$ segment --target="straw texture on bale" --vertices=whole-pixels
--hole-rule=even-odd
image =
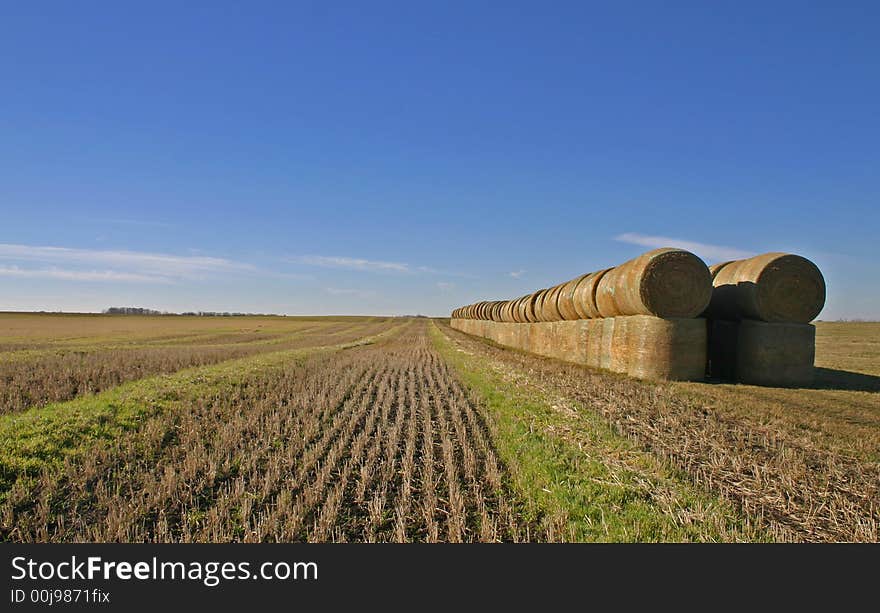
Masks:
[[[706,316],[710,318],[731,320],[748,319],[779,323],[785,322],[808,323],[818,315],[824,306],[826,291],[825,281],[820,270],[810,261],[798,255],[782,253],[769,253],[746,259],[716,264],[711,268],[714,288]]]
[[[599,367],[605,369],[611,369],[611,359],[614,337],[614,331],[616,323],[616,318],[606,318],[601,320],[601,335],[599,359]]]
[[[663,318],[694,318],[706,309],[712,294],[711,276],[704,262],[692,253],[680,249],[662,248],[648,252],[609,271],[599,281],[596,293],[596,304],[602,318],[626,315],[652,315]]]
[[[651,316],[624,316],[604,319],[530,323],[525,324],[480,320],[454,319],[451,326],[462,331],[489,339],[501,345],[532,352],[544,356],[593,367],[608,369],[642,378],[680,380],[700,380],[704,376],[706,364],[706,321],[699,319],[662,319]]]
[[[629,368],[630,346],[629,329],[632,317],[619,317],[614,319],[614,324],[610,344],[609,369],[614,372],[621,373],[626,373]]]
[[[538,303],[541,293],[545,290],[538,290],[528,296],[525,309],[525,315],[528,322],[538,322],[538,317],[537,313],[538,307]]]
[[[574,320],[583,319],[575,307],[574,300],[574,293],[577,286],[587,275],[582,275],[561,285],[560,292],[557,299],[557,308],[563,320]]]
[[[649,316],[632,316],[618,319],[618,325],[621,319],[626,320],[627,366],[626,373],[637,378],[674,380],[698,380],[704,378],[706,367],[707,339],[706,320],[689,318],[665,319]]]
[[[552,322],[560,320],[561,316],[558,310],[557,303],[558,295],[560,290],[559,286],[555,286],[548,289],[543,295],[541,303],[540,321],[547,322]]]
[[[596,302],[596,294],[597,286],[602,277],[611,269],[605,269],[581,276],[573,292],[572,302],[575,309],[580,318],[587,319],[597,318],[601,317]]]
[[[771,323],[748,320],[739,321],[736,351],[736,376],[740,382],[758,385],[796,387],[812,385],[814,376],[815,340],[815,326],[808,324],[786,323]]]
[[[586,358],[585,362],[588,367],[601,368],[602,335],[603,325],[603,320],[597,319],[584,320],[586,324]]]

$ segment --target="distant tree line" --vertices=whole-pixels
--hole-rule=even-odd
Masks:
[[[196,311],[177,313],[138,307],[110,307],[103,310],[103,314],[124,315],[152,315],[175,316],[206,316],[215,317],[219,316],[224,317],[249,316],[278,316],[275,314],[253,313],[231,312]]]

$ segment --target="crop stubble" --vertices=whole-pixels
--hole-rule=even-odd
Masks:
[[[137,431],[69,460],[60,471],[46,471],[34,481],[16,484],[0,509],[3,539],[21,541],[139,541],[156,542],[199,541],[462,541],[541,540],[538,518],[528,517],[508,486],[508,477],[496,454],[484,418],[426,339],[425,322],[416,322],[395,339],[286,365],[282,372],[245,380],[231,393],[219,394],[151,418]]]

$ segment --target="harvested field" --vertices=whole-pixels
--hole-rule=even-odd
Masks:
[[[877,541],[880,513],[880,324],[817,324],[817,378],[810,390],[697,383],[653,383],[507,349],[453,330],[442,319],[311,318],[256,332],[251,318],[241,318],[238,329],[161,329],[152,324],[129,339],[96,325],[91,337],[73,332],[32,335],[32,345],[2,354],[0,369],[15,373],[19,388],[43,393],[0,416],[0,541],[395,541]],[[550,332],[577,322],[548,323]],[[585,324],[604,330],[609,318]]]
[[[735,503],[743,514],[780,541],[877,541],[880,527],[880,404],[875,390],[880,372],[877,324],[854,324],[864,326],[865,335],[849,337],[858,356],[871,355],[860,364],[872,364],[869,374],[824,368],[830,389],[781,389],[734,385],[711,385],[696,383],[649,383],[495,347],[444,326],[443,333],[457,345],[490,361],[519,385],[536,392],[551,392],[582,404],[585,409],[598,414],[643,449],[672,463],[694,484]],[[821,351],[832,343],[830,336],[846,336],[844,324],[819,324],[817,364],[845,365],[843,354],[836,352],[827,358]]]
[[[161,318],[133,317],[132,329],[140,324],[153,335],[139,342],[132,341],[122,344],[113,336],[77,337],[77,345],[30,348],[4,352],[0,358],[0,415],[19,411],[53,402],[62,402],[84,394],[97,393],[125,382],[157,374],[166,374],[186,368],[211,364],[266,352],[348,342],[378,333],[387,328],[388,320],[377,318],[363,318],[355,322],[330,320],[316,324],[297,321],[287,325],[286,333],[256,334],[252,332],[252,322],[239,332],[171,335],[159,328],[153,320]],[[70,332],[81,323],[77,316],[48,316],[48,329],[55,329],[66,322]],[[177,318],[168,317],[170,330],[178,325]],[[186,318],[191,319],[224,319],[220,318]],[[18,332],[19,328],[6,328]]]
[[[282,364],[280,369],[246,378],[224,393],[186,401],[145,421],[138,429],[66,459],[60,470],[47,470],[16,483],[1,511],[6,539],[49,541],[300,541],[485,541],[542,539],[541,533],[522,512],[495,451],[485,422],[428,342],[422,322],[387,343]]]

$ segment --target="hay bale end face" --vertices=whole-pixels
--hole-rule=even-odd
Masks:
[[[712,293],[711,277],[708,268],[700,258],[685,250],[670,248],[663,248],[648,252],[613,269],[605,274],[599,282],[596,294],[596,303],[601,316],[610,317],[629,315],[652,315],[663,318],[693,318],[703,312],[709,303]]]
[[[819,314],[824,306],[826,295],[826,285],[821,271],[810,261],[798,255],[782,253],[768,253],[751,258],[724,263],[712,266],[713,282],[713,292],[706,316],[713,319],[730,320],[750,319],[774,323],[809,323]]]

